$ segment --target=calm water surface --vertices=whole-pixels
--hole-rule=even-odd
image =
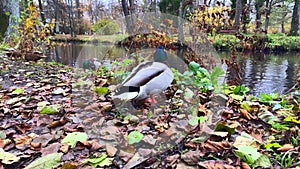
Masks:
[[[251,89],[251,93],[259,97],[260,93],[267,93],[278,92],[282,93],[286,91],[296,84],[297,77],[300,77],[300,53],[285,53],[281,54],[244,54],[238,56],[238,61],[240,65],[242,73],[242,83],[249,87]],[[112,57],[119,56],[126,56],[128,53],[123,49],[117,48],[110,44],[90,44],[58,43],[50,52],[50,56],[49,60],[54,60],[62,63],[68,65],[76,67],[82,67],[83,61],[90,58],[97,58],[98,60],[107,59],[118,59]],[[219,52],[218,54],[220,58],[225,58],[230,56],[230,53],[223,52]],[[149,51],[150,53],[154,51]]]

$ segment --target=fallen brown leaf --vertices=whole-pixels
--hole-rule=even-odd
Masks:
[[[67,153],[69,149],[69,145],[66,143],[60,145],[60,149],[58,149],[64,153]]]
[[[227,164],[223,161],[219,160],[207,160],[209,161],[199,162],[198,165],[207,169],[237,169],[237,167]]]
[[[60,143],[53,143],[41,149],[42,156],[43,156],[54,153],[58,152],[59,148],[61,147]]]
[[[285,152],[291,150],[295,149],[294,148],[294,146],[290,144],[284,144],[282,147],[277,149],[277,150],[281,152]]]
[[[109,157],[113,157],[116,153],[116,152],[119,150],[110,144],[106,144],[105,147],[106,145],[106,150],[107,154]]]

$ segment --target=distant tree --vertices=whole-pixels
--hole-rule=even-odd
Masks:
[[[74,17],[73,4],[73,0],[68,0],[68,4],[69,8],[68,11],[69,9],[68,15],[69,13],[69,21],[70,31],[71,37],[75,37],[76,36],[75,31]]]
[[[295,4],[293,10],[292,19],[291,26],[290,35],[299,35],[299,28],[300,30],[299,26],[300,22],[299,24],[300,20],[299,22],[300,18],[299,20],[300,11],[299,13],[300,9],[300,0],[295,0]]]
[[[43,9],[43,5],[41,0],[38,0],[39,9],[42,22],[45,26],[46,23],[45,14]]]
[[[242,31],[243,33],[247,33],[247,24],[249,24],[251,19],[250,18],[250,8],[251,0],[247,3],[247,0],[241,0],[243,8],[242,9],[241,18],[241,22],[243,26],[242,27]]]
[[[256,29],[260,29],[262,25],[262,19],[261,14],[262,16],[261,10],[263,6],[264,2],[264,0],[255,0],[255,4],[256,20]]]
[[[160,11],[164,13],[168,13],[174,15],[178,15],[178,10],[180,6],[180,0],[161,0],[158,5],[160,9]]]
[[[132,24],[131,23],[129,16],[128,18],[129,14],[128,4],[127,0],[122,0],[122,7],[125,18],[126,24],[126,29],[129,34],[133,33],[132,32],[132,29],[130,28]]]
[[[235,30],[239,32],[240,26],[240,22],[242,10],[242,4],[241,0],[236,0],[235,16],[235,26],[234,24]]]
[[[272,8],[277,2],[275,2],[272,0],[266,0],[266,4],[265,19],[265,29],[264,29],[267,34],[268,30],[270,20],[270,16]]]

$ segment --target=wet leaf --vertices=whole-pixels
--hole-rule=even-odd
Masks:
[[[99,166],[101,167],[108,166],[112,164],[113,158],[107,158],[107,155],[106,154],[102,154],[100,157],[96,157],[90,158],[84,160],[83,163],[87,163],[92,166],[95,167]]]
[[[128,136],[128,144],[132,144],[137,143],[139,142],[143,139],[144,135],[138,131],[132,131]]]
[[[257,167],[270,168],[272,167],[272,165],[270,161],[269,157],[268,157],[265,155],[261,155],[255,162],[252,167],[255,168]]]
[[[235,169],[237,168],[233,166],[225,163],[225,161],[217,160],[206,160],[208,161],[199,162],[198,165],[206,169]]]
[[[26,167],[24,168],[27,169],[51,169],[57,167],[59,164],[60,166],[60,161],[63,154],[64,153],[51,153],[53,154],[49,154],[45,156],[41,157],[37,159],[31,163]]]
[[[6,101],[6,104],[10,105],[18,102],[22,100],[25,100],[27,98],[25,97],[15,97]]]
[[[108,88],[106,87],[96,87],[94,88],[94,92],[96,92],[99,96],[104,95],[108,93]]]
[[[252,109],[248,102],[244,102],[241,104],[241,108],[242,108],[248,111],[248,112],[252,112]]]
[[[3,151],[3,149],[0,149],[0,158],[2,163],[7,164],[11,164],[20,160],[20,158],[13,154],[8,152]]]
[[[67,143],[72,147],[70,148],[74,148],[75,147],[77,142],[80,141],[87,141],[88,137],[89,136],[85,133],[81,132],[74,132],[72,133],[68,133],[66,137],[62,140],[62,143]]]
[[[286,144],[284,145],[276,150],[279,150],[277,151],[284,152],[294,149],[294,146],[290,144]]]
[[[43,114],[51,115],[56,114],[58,113],[60,108],[61,108],[61,105],[55,104],[57,105],[52,105],[44,107],[42,109],[40,113]]]
[[[191,117],[193,118],[189,119],[189,121],[188,121],[190,125],[195,126],[199,124],[199,118],[197,117]]]
[[[279,143],[275,142],[277,143],[268,143],[263,146],[267,149],[275,148],[279,148],[282,147]]]
[[[105,147],[106,145],[106,150],[107,154],[109,157],[113,157],[116,153],[116,152],[119,150],[110,144],[106,144]]]
[[[19,95],[24,93],[24,90],[22,88],[18,88],[16,89],[11,93],[14,94]]]
[[[269,95],[265,93],[261,93],[260,101],[265,102],[273,101],[273,98]]]
[[[49,104],[51,103],[47,101],[41,101],[43,102],[38,102],[37,105],[39,107],[44,107],[48,105]]]
[[[62,94],[64,91],[64,89],[62,88],[58,88],[51,93],[55,94],[59,95],[57,94]]]
[[[235,150],[236,154],[243,160],[249,164],[251,165],[254,164],[257,159],[261,157],[262,154],[257,151],[257,149],[251,146],[242,146],[237,149],[239,150]]]
[[[287,117],[283,120],[287,122],[292,122],[298,124],[300,124],[300,121],[295,119],[294,117],[290,116]]]

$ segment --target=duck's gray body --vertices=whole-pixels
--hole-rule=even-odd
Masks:
[[[121,86],[114,96],[112,97],[117,98],[124,100],[140,100],[144,99],[149,98],[150,95],[159,93],[166,89],[172,83],[174,76],[173,72],[171,70],[166,64],[159,62],[143,62],[136,67],[126,79],[122,82]]]

